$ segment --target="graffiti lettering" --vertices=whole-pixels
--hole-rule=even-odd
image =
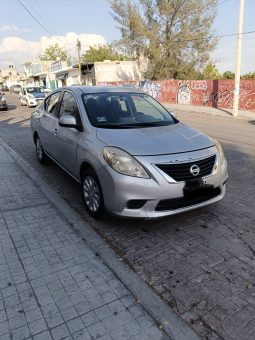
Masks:
[[[194,90],[201,90],[206,91],[208,87],[207,86],[207,82],[204,80],[194,80],[196,81],[191,81],[191,89]]]
[[[119,86],[130,87],[135,89],[139,89],[149,94],[155,98],[171,103],[190,104],[210,106],[221,108],[233,108],[233,100],[234,80],[179,80],[174,80],[158,81],[158,82],[147,80],[143,81],[134,81],[126,82],[128,81],[121,82],[99,83],[96,85],[107,86]],[[255,80],[241,80],[240,87],[239,105],[240,109],[252,110],[255,111]]]

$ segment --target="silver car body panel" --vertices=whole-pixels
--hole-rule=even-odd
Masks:
[[[32,115],[31,124],[33,134],[38,132],[45,152],[78,181],[80,181],[80,174],[81,166],[86,163],[93,167],[98,176],[103,191],[105,207],[110,213],[122,216],[147,218],[167,216],[211,204],[223,198],[225,193],[225,183],[228,176],[226,159],[221,163],[217,149],[212,139],[192,128],[180,122],[169,126],[129,129],[103,129],[92,126],[86,113],[81,97],[81,93],[108,92],[123,92],[142,93],[133,89],[120,88],[82,87],[61,88],[61,91],[69,91],[75,95],[83,127],[83,132],[73,128],[59,127],[58,119],[45,112],[43,105],[39,106]],[[219,195],[201,203],[173,210],[161,211],[155,210],[159,202],[164,199],[179,198],[183,197],[184,182],[177,182],[157,167],[156,164],[175,164],[200,160],[211,156],[216,155],[215,165],[212,173],[202,179],[203,183],[220,189]],[[113,170],[106,162],[103,157],[103,150],[105,146],[113,146],[121,148],[135,157],[150,175],[149,179],[133,177],[121,174]],[[139,209],[129,209],[125,206],[129,200],[144,200],[147,202]]]
[[[119,129],[114,130],[106,129],[98,129],[97,133],[97,137],[107,145],[112,145],[117,146],[128,152],[132,155],[154,155],[179,153],[206,148],[213,146],[214,144],[208,137],[194,129],[180,122],[177,124],[139,129]]]

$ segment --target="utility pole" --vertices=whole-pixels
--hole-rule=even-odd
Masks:
[[[77,37],[77,45],[78,61],[79,73],[80,83],[81,81],[81,60],[80,55],[81,47],[81,43]]]
[[[233,116],[238,116],[239,99],[240,89],[240,77],[241,57],[242,40],[243,22],[244,4],[244,0],[240,0],[239,17],[238,29],[237,42],[236,66],[235,81],[234,95],[233,108]]]

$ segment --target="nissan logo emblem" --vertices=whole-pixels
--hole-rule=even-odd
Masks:
[[[195,164],[191,166],[190,169],[190,173],[194,176],[195,176],[199,175],[200,171],[200,168]]]

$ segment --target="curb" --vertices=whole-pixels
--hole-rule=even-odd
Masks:
[[[171,106],[171,104],[163,103],[164,106],[171,111],[178,113],[192,113],[205,115],[215,117],[223,117],[231,119],[240,120],[253,120],[255,117],[255,111],[254,113],[254,117],[249,115],[239,115],[236,117],[231,114],[231,112],[228,113],[220,110],[216,112],[210,112],[206,111],[206,107],[204,111],[200,110],[196,110],[196,109],[192,107],[192,108],[187,105],[187,109],[175,107]]]
[[[86,243],[89,248],[94,252],[96,252],[104,263],[127,288],[136,298],[140,300],[141,305],[156,322],[159,325],[163,325],[163,331],[173,340],[197,340],[201,339],[189,325],[178,315],[156,294],[154,290],[150,287],[134,272],[123,262],[118,257],[101,236],[97,234],[95,230],[85,221],[81,218],[79,214],[46,183],[39,173],[35,170],[21,157],[0,137],[0,144],[6,151],[18,164],[38,189],[39,188],[52,204]]]

